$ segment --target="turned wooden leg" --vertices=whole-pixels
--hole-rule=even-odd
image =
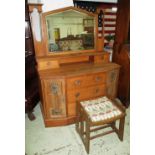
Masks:
[[[86,120],[86,132],[85,143],[85,147],[88,154],[89,154],[90,138],[90,127],[89,120]]]
[[[76,102],[76,118],[77,116],[76,121],[76,130],[79,134],[79,128],[80,118],[80,114],[78,102]]]
[[[80,110],[80,135],[83,142],[84,140],[84,117],[83,119],[84,115],[83,117],[83,112],[81,108]]]
[[[120,119],[119,127],[119,131],[118,135],[120,140],[123,141],[124,130],[125,118],[126,117],[124,117]]]
[[[116,122],[112,122],[111,125],[113,129],[116,127]]]
[[[27,113],[29,120],[33,121],[34,120],[36,119],[35,115],[31,112],[33,111]]]

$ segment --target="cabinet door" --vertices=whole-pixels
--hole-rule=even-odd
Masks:
[[[114,69],[116,70],[109,71],[107,74],[107,96],[112,99],[116,98],[117,96],[117,89],[118,81],[119,73],[119,69]]]
[[[65,117],[66,115],[66,109],[65,92],[65,83],[64,79],[52,79],[50,80],[44,80],[45,96],[45,103],[46,113],[48,118],[52,118]]]

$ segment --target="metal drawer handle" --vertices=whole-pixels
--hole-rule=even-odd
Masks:
[[[59,90],[59,85],[56,83],[52,83],[51,86],[51,91],[54,95],[58,94]]]
[[[116,73],[114,72],[112,72],[110,76],[111,82],[114,81],[116,77]]]
[[[47,66],[49,66],[51,63],[52,62],[47,62]]]
[[[81,81],[80,80],[76,80],[75,83],[75,85],[80,85],[81,83]]]
[[[97,82],[101,80],[101,77],[97,77],[96,76],[95,81],[97,81]]]
[[[63,112],[62,111],[61,109],[52,109],[51,113],[53,114],[51,115],[59,115]]]
[[[79,92],[75,94],[76,99],[77,98],[81,95],[80,94]]]
[[[99,92],[99,88],[98,87],[95,91],[95,93],[98,93]]]

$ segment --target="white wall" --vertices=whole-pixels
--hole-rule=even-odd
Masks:
[[[87,1],[96,2],[100,2],[113,3],[117,3],[118,0],[76,0],[79,1]]]
[[[57,9],[70,6],[75,6],[73,4],[73,0],[44,0],[43,3],[44,4],[42,10],[43,8],[43,12],[45,12]]]
[[[36,3],[40,2],[43,3],[42,10],[43,8],[43,12],[45,12],[61,8],[71,6],[75,6],[73,4],[73,0],[28,0],[29,3]]]

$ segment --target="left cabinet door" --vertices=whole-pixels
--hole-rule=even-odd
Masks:
[[[66,107],[65,90],[65,83],[64,79],[52,79],[48,80],[44,80],[44,89],[45,95],[44,93],[45,101],[45,109],[47,118],[53,118],[66,117]]]

